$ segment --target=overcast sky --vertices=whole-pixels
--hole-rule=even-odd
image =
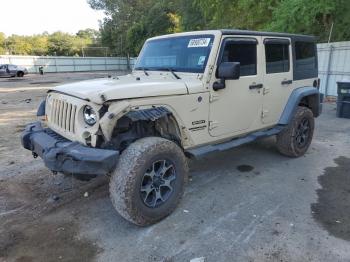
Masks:
[[[4,32],[8,36],[13,34],[26,35],[38,34],[47,31],[51,33],[55,31],[60,31],[74,33],[81,29],[91,28],[98,29],[99,25],[98,20],[102,20],[103,16],[103,12],[98,12],[90,8],[86,0],[4,0],[0,0],[0,32]]]

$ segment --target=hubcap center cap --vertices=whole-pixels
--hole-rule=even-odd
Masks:
[[[155,177],[153,181],[153,185],[155,188],[159,188],[161,185],[163,180],[159,177]]]

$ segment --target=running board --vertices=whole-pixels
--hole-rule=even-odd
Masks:
[[[283,130],[285,126],[279,125],[275,127],[267,130],[259,131],[255,132],[243,137],[236,138],[226,142],[218,144],[210,145],[208,145],[196,148],[187,150],[186,152],[190,154],[192,156],[196,158],[200,157],[209,153],[228,150],[229,149],[240,146],[241,145],[252,142],[260,138],[268,137],[277,134]]]

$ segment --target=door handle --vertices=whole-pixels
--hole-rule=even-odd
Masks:
[[[263,88],[263,84],[253,84],[249,86],[250,91],[251,90],[255,89],[259,89]]]
[[[280,83],[283,85],[289,85],[293,83],[293,81],[291,80],[284,80]]]

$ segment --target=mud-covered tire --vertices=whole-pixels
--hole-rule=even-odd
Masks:
[[[110,184],[110,197],[113,205],[119,214],[127,220],[139,226],[145,226],[153,224],[163,219],[173,212],[182,198],[184,187],[188,172],[187,162],[184,154],[181,148],[173,142],[159,137],[149,137],[138,140],[125,149],[121,155],[116,169],[111,177]],[[175,179],[170,181],[172,190],[167,196],[167,200],[163,203],[163,197],[159,206],[151,207],[147,205],[147,200],[153,200],[153,194],[155,197],[156,191],[152,191],[150,197],[145,196],[144,189],[144,182],[146,178],[149,179],[148,172],[152,169],[153,175],[159,171],[153,172],[157,163],[163,163],[164,160],[164,166],[169,163],[167,167],[174,167],[171,175],[175,174]],[[152,178],[150,183],[154,187],[152,183],[157,178]]]
[[[277,148],[281,154],[286,156],[295,158],[304,155],[307,151],[312,141],[314,130],[315,123],[313,113],[309,108],[305,107],[299,106],[296,111],[295,115],[290,123],[282,132],[277,135]],[[304,132],[304,135],[300,135]]]

